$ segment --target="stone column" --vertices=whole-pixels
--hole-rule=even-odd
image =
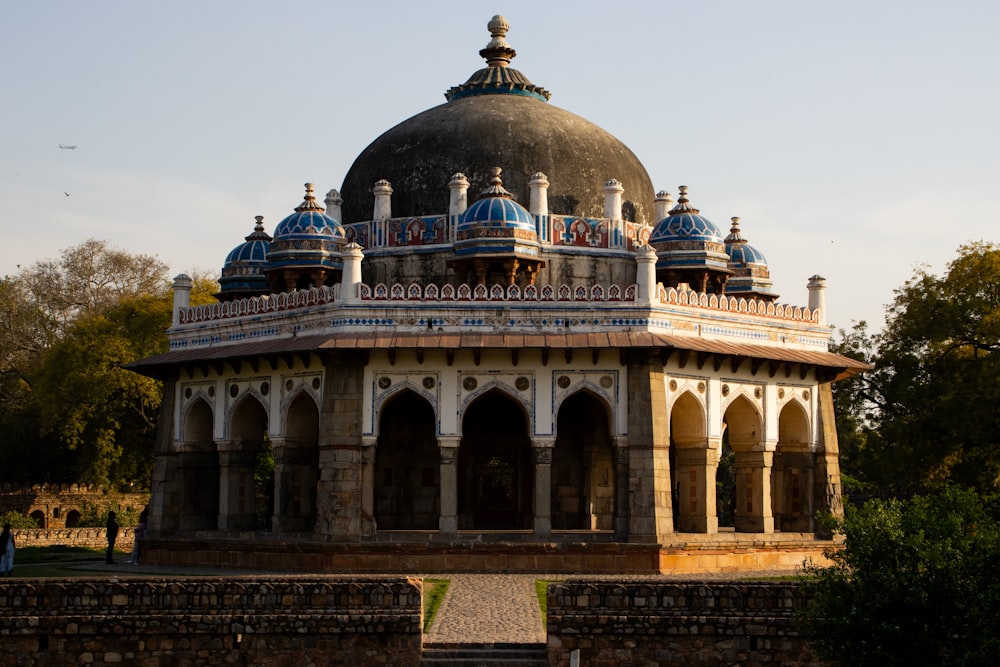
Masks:
[[[360,537],[374,535],[374,516],[362,514],[362,444],[361,431],[363,398],[362,391],[364,368],[363,356],[351,351],[331,352],[325,363],[325,380],[318,438],[319,454],[319,480],[317,486],[317,518],[314,534],[317,539],[336,541],[357,541]]]
[[[218,525],[220,530],[248,530],[254,528],[255,519],[254,472],[255,452],[227,450],[219,452],[220,474],[219,520]]]
[[[766,451],[735,452],[735,463],[737,483],[736,495],[735,529],[740,532],[772,533],[774,529],[774,520],[772,510],[771,487],[771,473],[774,453]]]
[[[324,202],[326,206],[326,215],[341,223],[343,222],[342,211],[343,198],[341,196],[338,190],[332,189],[326,194]]]
[[[534,534],[541,536],[551,535],[552,490],[551,477],[551,468],[554,439],[547,439],[536,438],[532,441],[534,469]]]
[[[154,448],[155,456],[151,484],[151,492],[147,528],[147,536],[165,536],[177,531],[182,513],[182,501],[179,491],[178,455],[174,440],[176,397],[176,371],[171,371],[171,376],[164,380],[161,404]]]
[[[449,213],[449,224],[447,237],[446,241],[453,242],[456,240],[456,232],[458,221],[467,208],[469,181],[462,172],[457,172],[451,178],[448,185],[450,190]]]
[[[628,439],[624,436],[615,436],[613,441],[615,462],[615,510],[614,531],[615,541],[626,541],[629,527],[629,460]]]
[[[816,510],[826,512],[837,518],[843,518],[842,488],[839,461],[839,444],[836,429],[833,403],[832,386],[829,382],[818,386],[818,396],[820,412],[820,422],[817,432],[822,434],[822,450],[815,454],[814,493],[814,506]],[[818,525],[818,533],[824,537],[830,537],[829,532]]]
[[[362,524],[362,531],[366,530],[365,525],[369,526],[366,531],[361,534],[367,536],[373,535],[377,528],[377,523],[374,516],[374,479],[375,471],[374,466],[377,438],[373,437],[364,437],[361,452],[361,488],[360,513]]]
[[[190,307],[190,296],[193,286],[193,280],[186,274],[182,273],[175,277],[173,283],[173,295],[172,324],[176,327],[180,322],[180,311]]]
[[[676,460],[677,469],[675,478],[679,487],[677,497],[680,506],[676,510],[678,518],[675,529],[680,532],[703,533],[718,533],[718,520],[716,502],[716,473],[719,460],[718,448],[701,446],[694,448],[678,448]]]
[[[439,528],[440,532],[454,536],[458,529],[457,512],[457,462],[460,437],[453,436],[451,437],[440,437],[438,442],[440,455],[440,505]]]
[[[667,217],[674,204],[674,200],[669,192],[662,190],[657,192],[654,202],[654,218],[653,225],[655,226],[658,222]]]
[[[629,353],[628,368],[629,506],[629,541],[643,543],[664,543],[673,531],[669,455],[669,430],[664,382],[663,364],[658,355],[646,350],[634,350]]]

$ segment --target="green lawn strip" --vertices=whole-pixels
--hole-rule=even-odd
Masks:
[[[540,611],[543,628],[547,627],[547,588],[548,584],[562,582],[561,578],[554,580],[535,580],[535,589]]]
[[[429,578],[423,580],[423,600],[424,622],[423,631],[425,634],[429,632],[432,626],[434,619],[439,608],[444,599],[450,584],[450,580],[444,579],[433,579]]]

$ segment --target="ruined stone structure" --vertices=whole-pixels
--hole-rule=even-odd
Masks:
[[[0,663],[30,666],[134,664],[245,665],[285,665],[294,664],[419,666],[423,618],[420,580],[405,579],[272,577],[267,579],[198,577],[189,579],[19,579],[0,582]]]
[[[547,622],[549,664],[553,667],[570,667],[573,654],[577,654],[578,664],[596,667],[614,667],[624,664],[658,665],[662,667],[680,667],[688,665],[785,665],[789,667],[822,664],[795,628],[793,615],[809,601],[797,583],[698,583],[635,581],[567,581],[548,585]]]
[[[376,569],[404,545],[429,555],[425,570],[475,568],[480,545],[490,545],[493,566],[511,570],[557,569],[609,571],[615,557],[589,560],[589,553],[624,554],[645,571],[741,567],[750,551],[763,566],[823,550],[815,519],[817,511],[839,511],[840,481],[830,384],[865,367],[828,351],[831,331],[824,320],[825,280],[809,278],[807,307],[779,302],[763,254],[747,242],[739,219],[733,218],[727,236],[697,209],[683,185],[677,197],[658,192],[634,154],[609,133],[547,102],[550,94],[513,68],[506,21],[493,17],[484,68],[446,93],[446,103],[412,117],[378,137],[357,159],[342,183],[319,203],[310,183],[302,202],[268,234],[259,215],[252,233],[225,258],[217,305],[190,307],[190,278],[177,276],[170,352],[134,363],[132,369],[165,380],[165,393],[157,447],[146,558],[161,562],[202,554],[215,561],[260,566],[258,555],[295,544],[280,561],[305,568],[328,566],[347,551],[358,570]],[[713,556],[696,562],[682,557],[695,552]]]

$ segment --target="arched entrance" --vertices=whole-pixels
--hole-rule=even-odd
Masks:
[[[318,441],[319,413],[315,400],[305,392],[301,392],[290,404],[286,414],[285,434],[280,447],[276,447],[274,452],[276,509],[277,529],[283,532],[299,532],[312,530],[316,515],[316,492],[318,468]]]
[[[718,527],[716,491],[718,455],[717,450],[709,447],[706,425],[706,410],[704,404],[689,391],[685,391],[673,403],[670,415],[670,462],[674,525],[677,532],[703,533],[715,533]]]
[[[184,420],[183,438],[179,455],[180,493],[182,508],[178,526],[180,530],[210,530],[218,528],[219,500],[219,457],[213,437],[213,411],[205,400],[198,398],[190,405]]]
[[[268,417],[265,408],[255,396],[249,395],[244,397],[233,411],[230,424],[230,438],[220,453],[220,475],[219,528],[225,530],[268,529],[273,512],[274,462],[267,434]]]
[[[382,407],[379,422],[379,433],[375,456],[374,493],[374,510],[377,528],[381,530],[434,530],[438,528],[440,501],[440,457],[436,435],[436,418],[432,407],[427,400],[410,390],[404,390],[393,397]]]
[[[493,390],[476,399],[466,410],[462,425],[462,436],[458,459],[458,529],[502,530],[531,528],[533,523],[532,499],[534,478],[531,462],[531,449],[526,417],[521,406],[498,390]]]
[[[557,423],[557,433],[552,456],[552,529],[609,530],[614,529],[615,485],[614,459],[606,404],[590,394],[581,392],[568,397],[559,408]]]
[[[734,453],[735,477],[734,524],[737,532],[772,532],[774,528],[771,498],[771,469],[774,453],[765,451],[763,439],[763,422],[760,414],[754,405],[744,396],[738,396],[725,411],[726,438]]]
[[[814,467],[813,456],[809,448],[809,429],[807,413],[801,404],[791,401],[780,410],[779,417],[779,438],[775,454],[772,481],[775,523],[778,530],[790,532],[811,532],[813,528],[812,496]]]

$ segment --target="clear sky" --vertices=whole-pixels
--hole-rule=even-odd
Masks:
[[[740,216],[744,236],[766,255],[782,302],[806,305],[809,275],[827,277],[828,321],[842,329],[861,319],[880,327],[886,303],[919,264],[940,274],[963,242],[1000,240],[1000,2],[898,0],[641,2],[625,0],[392,2],[177,0],[154,2],[88,0],[7,2],[0,12],[0,209],[4,218],[0,274],[8,274],[93,237],[134,253],[156,254],[174,273],[219,269],[227,253],[252,231],[254,215],[263,215],[268,232],[301,201],[304,182],[315,182],[319,193],[340,186],[353,160],[377,135],[416,113],[444,102],[443,94],[483,65],[478,52],[490,39],[485,25],[494,14],[503,14],[512,25],[507,39],[519,54],[511,65],[553,93],[551,102],[599,125],[626,143],[645,165],[657,190],[689,185],[691,202],[726,233],[731,216]]]

